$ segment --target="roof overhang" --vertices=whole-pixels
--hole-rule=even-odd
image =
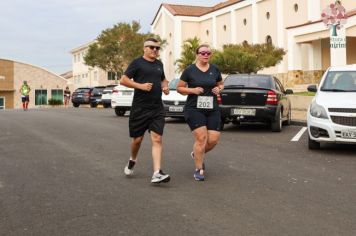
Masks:
[[[309,42],[326,38],[329,38],[330,36],[330,32],[327,28],[326,30],[310,33],[309,34],[299,35],[295,37],[295,42],[298,43],[304,43]]]

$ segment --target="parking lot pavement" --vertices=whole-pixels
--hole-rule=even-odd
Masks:
[[[193,180],[194,167],[189,154],[192,148],[193,138],[187,124],[177,119],[167,119],[163,141],[163,170],[172,176],[171,182],[164,185],[150,185],[152,171],[151,144],[147,134],[142,144],[133,178],[124,177],[123,169],[129,158],[128,117],[117,117],[112,109],[69,108],[65,109],[39,109],[26,112],[14,111],[0,111],[0,235],[180,235],[356,235],[354,220],[356,216],[356,146],[338,145],[324,146],[322,150],[308,151],[306,133],[302,134],[298,142],[290,141],[303,127],[293,125],[284,127],[281,133],[272,132],[267,125],[243,125],[238,127],[231,124],[226,125],[219,143],[214,150],[206,155],[206,181],[201,183]]]

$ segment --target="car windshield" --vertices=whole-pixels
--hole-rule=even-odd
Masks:
[[[262,75],[230,75],[225,79],[224,83],[224,87],[227,88],[236,88],[240,87],[242,88],[246,87],[253,88],[258,88],[269,89],[273,88],[272,85],[272,79],[270,76]]]
[[[99,88],[94,88],[93,91],[93,93],[99,93],[103,91],[104,89],[104,87],[97,87]]]
[[[356,92],[356,71],[329,71],[326,76],[321,88],[321,91],[342,92]]]
[[[176,90],[177,85],[179,81],[179,79],[174,79],[170,81],[168,85],[170,90]]]

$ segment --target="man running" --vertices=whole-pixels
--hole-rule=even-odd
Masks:
[[[21,96],[23,109],[24,111],[27,110],[28,110],[29,98],[29,94],[31,90],[28,84],[27,85],[27,81],[23,81],[23,83],[20,89]]]
[[[149,38],[145,40],[143,47],[144,55],[132,61],[125,72],[120,81],[120,84],[134,89],[134,96],[129,119],[129,132],[132,139],[131,148],[131,155],[129,161],[124,170],[125,175],[130,176],[133,174],[133,170],[136,163],[139,149],[147,129],[150,133],[152,146],[153,170],[153,175],[151,181],[153,183],[170,182],[170,176],[162,172],[161,167],[162,145],[162,136],[165,123],[164,110],[161,97],[163,92],[169,94],[168,82],[165,77],[162,62],[156,59],[159,55],[160,45],[159,41],[154,38]]]

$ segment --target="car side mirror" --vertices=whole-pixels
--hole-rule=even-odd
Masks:
[[[293,94],[294,93],[292,89],[286,89],[285,94]]]
[[[311,92],[317,92],[317,86],[315,85],[309,85],[307,88],[308,91]]]

